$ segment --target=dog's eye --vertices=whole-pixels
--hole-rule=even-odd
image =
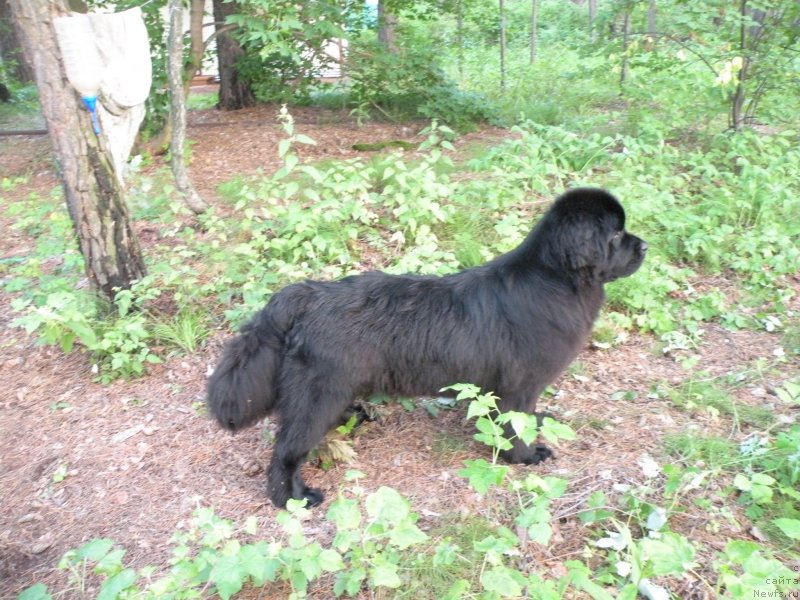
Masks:
[[[611,239],[612,242],[617,243],[621,240],[624,234],[624,231],[619,231],[615,233]]]

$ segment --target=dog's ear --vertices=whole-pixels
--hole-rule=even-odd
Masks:
[[[564,253],[563,264],[569,271],[579,271],[584,272],[588,269],[596,269],[604,259],[602,247],[598,242],[596,225],[587,223],[577,224],[564,228],[561,234],[563,241],[561,248]]]

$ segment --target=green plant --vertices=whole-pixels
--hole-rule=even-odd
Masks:
[[[459,131],[470,131],[490,116],[491,111],[485,98],[478,93],[461,91],[439,66],[435,56],[430,48],[408,45],[396,52],[388,52],[376,44],[361,42],[351,53],[351,62],[348,74],[351,79],[350,100],[363,119],[365,106],[396,118],[416,118],[420,116],[438,120]]]
[[[158,319],[152,324],[152,335],[159,343],[173,346],[187,354],[194,353],[211,333],[208,314],[201,309],[189,307],[181,309],[174,317]]]

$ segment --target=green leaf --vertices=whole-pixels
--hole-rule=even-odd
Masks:
[[[52,597],[46,585],[42,583],[36,583],[36,584],[26,589],[17,596],[17,600],[52,600]]]
[[[249,535],[256,535],[257,531],[257,519],[255,516],[251,516],[246,519],[243,530]]]
[[[509,470],[507,466],[491,464],[482,459],[464,461],[466,467],[458,471],[459,476],[468,478],[470,486],[480,494],[485,495],[492,486],[499,486],[505,478]]]
[[[116,600],[121,593],[130,589],[136,582],[138,578],[135,570],[128,568],[105,580],[102,585],[96,600]]]
[[[112,548],[114,543],[113,540],[96,538],[79,547],[76,551],[76,556],[81,559],[89,560],[95,562],[99,562]]]
[[[334,592],[337,598],[344,593],[354,597],[360,590],[363,582],[367,575],[363,568],[358,567],[347,571],[338,572],[334,586]]]
[[[295,154],[287,154],[284,158],[284,168],[287,173],[292,171],[299,162],[299,157]]]
[[[397,588],[403,583],[397,573],[398,566],[392,563],[382,562],[373,567],[370,572],[372,586],[375,587],[382,586],[390,588]]]
[[[654,575],[681,575],[696,566],[694,548],[689,540],[678,534],[668,532],[663,534],[661,539],[645,539],[641,540],[642,555],[644,560],[650,563]]]
[[[226,600],[241,590],[248,575],[248,569],[243,565],[238,556],[222,556],[213,567],[209,576],[209,580],[215,584],[220,597]]]
[[[787,518],[773,519],[773,523],[788,537],[795,540],[800,540],[800,520]]]
[[[410,512],[410,503],[395,490],[384,486],[374,493],[368,496],[365,503],[368,515],[374,520],[382,524],[398,524],[409,516]]]
[[[433,567],[445,567],[453,564],[458,557],[458,547],[447,541],[443,541],[436,547],[433,558]]]
[[[496,566],[494,568],[484,571],[480,579],[481,583],[485,591],[499,594],[503,597],[518,597],[522,595],[522,587],[525,583],[525,578],[521,573],[503,566]]]
[[[356,529],[360,526],[362,518],[362,514],[357,501],[345,498],[340,498],[332,503],[326,515],[327,520],[332,521],[340,531]]]
[[[279,560],[270,554],[270,550],[266,542],[262,541],[255,544],[251,544],[241,547],[237,554],[239,563],[244,570],[253,580],[254,585],[258,586],[262,586],[267,582],[276,581],[278,569],[282,566]]]
[[[316,145],[317,143],[315,140],[306,135],[302,134],[297,134],[294,139],[297,142],[308,145]]]
[[[539,431],[538,424],[538,420],[536,416],[525,413],[517,412],[511,412],[509,422],[514,432],[524,443],[528,445],[534,442],[538,436]]]
[[[764,549],[763,547],[754,542],[742,540],[735,540],[727,543],[725,550],[725,555],[733,562],[741,565],[752,555]]]
[[[400,549],[405,549],[414,545],[419,544],[427,540],[428,536],[415,525],[406,521],[397,526],[396,528],[392,529],[389,536],[389,540],[391,544]]]
[[[576,440],[576,435],[573,429],[566,424],[558,422],[549,417],[545,417],[539,431],[543,437],[549,441],[554,442],[558,441],[559,439],[566,440]]]
[[[340,554],[332,549],[323,549],[319,556],[319,563],[324,571],[333,573],[344,569],[344,563]]]
[[[614,600],[614,597],[601,586],[593,582],[594,575],[581,561],[567,561],[565,564],[569,571],[569,575],[572,580],[574,586],[590,595],[595,600]]]
[[[532,540],[544,546],[548,545],[553,533],[552,527],[547,523],[537,523],[532,525],[528,529],[528,534]]]
[[[752,486],[750,479],[743,474],[739,473],[734,477],[733,485],[738,489],[742,491],[749,492]]]

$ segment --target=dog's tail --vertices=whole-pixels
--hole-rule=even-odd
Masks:
[[[207,407],[222,427],[235,431],[252,424],[267,415],[271,410],[275,400],[277,380],[283,357],[285,336],[299,315],[303,312],[308,291],[301,283],[283,289],[274,296],[267,306],[253,316],[241,329],[239,334],[227,343],[219,363],[207,382]]]

